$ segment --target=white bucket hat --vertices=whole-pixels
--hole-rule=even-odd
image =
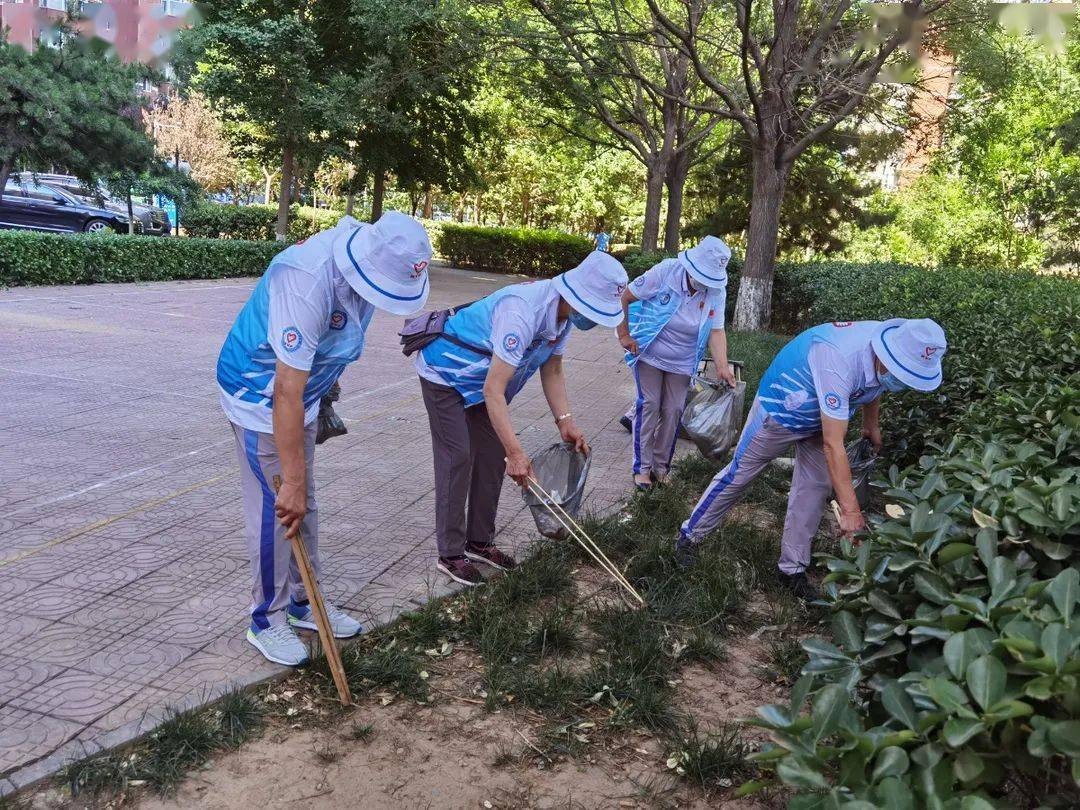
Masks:
[[[679,258],[693,279],[700,284],[709,288],[721,288],[726,286],[728,277],[726,270],[732,251],[719,237],[709,235],[705,237],[699,244],[680,253]]]
[[[872,340],[872,347],[877,357],[893,375],[910,388],[924,392],[934,391],[942,382],[941,360],[947,349],[946,336],[941,326],[931,319],[893,319],[883,323],[881,328]]]
[[[628,283],[627,273],[619,261],[606,252],[593,251],[576,267],[555,277],[553,282],[563,298],[580,314],[601,326],[614,327],[620,324],[624,318],[621,297]]]
[[[420,223],[405,214],[388,210],[376,223],[344,230],[333,243],[334,262],[348,283],[360,296],[378,308],[397,315],[407,315],[424,308],[429,291],[428,266],[432,256],[432,247],[426,231]]]

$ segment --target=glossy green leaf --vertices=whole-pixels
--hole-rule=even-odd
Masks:
[[[914,703],[900,682],[894,680],[888,683],[880,692],[882,704],[888,713],[907,727],[914,730],[918,730],[918,714]]]
[[[845,714],[850,711],[848,694],[844,688],[836,684],[827,684],[816,694],[812,702],[811,713],[812,725],[815,741],[828,737],[838,729]]]
[[[910,764],[907,752],[902,748],[895,746],[891,746],[882,749],[878,754],[871,777],[872,782],[877,782],[885,777],[894,776],[900,776],[907,772]]]
[[[1040,644],[1042,649],[1048,658],[1054,663],[1056,670],[1060,672],[1068,660],[1073,643],[1072,637],[1068,630],[1061,624],[1052,624],[1046,626],[1042,633]]]
[[[788,756],[778,762],[776,769],[777,776],[786,784],[796,788],[815,789],[828,789],[828,783],[821,771],[814,765],[805,759],[797,756]]]
[[[960,679],[964,676],[970,663],[980,656],[990,651],[994,636],[988,631],[982,628],[976,628],[956,634],[944,644],[943,653],[948,668],[955,678]]]
[[[944,726],[942,731],[943,737],[947,744],[954,748],[960,748],[973,737],[986,729],[985,724],[977,719],[951,718]]]
[[[831,627],[834,637],[845,651],[852,652],[859,652],[863,646],[863,638],[860,626],[854,615],[850,611],[842,610],[834,615],[831,623]]]
[[[1050,743],[1059,751],[1071,757],[1080,757],[1080,720],[1070,720],[1054,723],[1047,728],[1047,736]]]
[[[977,703],[985,710],[1003,698],[1006,680],[1006,671],[1004,665],[996,657],[989,655],[984,655],[971,662],[968,666],[965,674],[968,688]]]
[[[1080,571],[1071,567],[1063,570],[1053,578],[1046,589],[1059,613],[1064,618],[1066,627],[1069,627],[1073,608],[1080,594]]]
[[[967,543],[959,542],[954,542],[944,546],[938,551],[937,560],[940,565],[946,565],[958,559],[969,556],[975,552],[975,546]]]
[[[887,777],[875,786],[874,793],[875,802],[881,810],[915,810],[916,806],[915,797],[907,782],[897,777]]]

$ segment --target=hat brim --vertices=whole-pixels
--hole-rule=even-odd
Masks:
[[[430,291],[427,271],[407,284],[391,283],[386,280],[369,259],[369,241],[374,231],[369,227],[361,227],[346,231],[335,239],[333,249],[335,264],[351,288],[359,295],[377,308],[396,315],[409,315],[424,308]]]
[[[876,356],[889,371],[907,387],[920,392],[930,392],[936,390],[942,383],[941,359],[936,360],[933,376],[916,372],[905,363],[904,357],[895,352],[889,341],[889,334],[899,327],[903,319],[886,321],[872,339],[871,344]]]
[[[617,312],[603,310],[604,302],[592,301],[582,295],[570,285],[566,281],[564,272],[552,280],[560,294],[570,305],[575,311],[597,324],[610,328],[617,327],[623,320],[623,312],[621,304]]]
[[[703,286],[712,289],[725,288],[728,280],[726,269],[722,270],[722,275],[716,277],[707,275],[695,264],[689,255],[689,250],[684,250],[678,255],[681,263],[694,281]]]

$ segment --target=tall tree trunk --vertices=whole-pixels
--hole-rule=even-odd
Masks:
[[[683,206],[685,186],[690,167],[691,157],[690,152],[681,152],[671,161],[665,180],[668,198],[667,213],[664,238],[664,251],[672,253],[677,252],[680,246],[681,226],[681,214]]]
[[[457,209],[455,213],[455,218],[457,222],[464,223],[465,211],[465,200],[466,198],[464,193],[460,193],[459,196]]]
[[[433,218],[433,201],[431,183],[425,183],[424,188],[423,213],[423,218],[430,220]]]
[[[478,225],[482,224],[481,220],[482,212],[482,194],[478,193],[475,196],[475,201],[474,222]]]
[[[351,185],[346,199],[345,215],[352,216],[355,202],[355,194],[353,189]]]
[[[383,212],[383,206],[385,194],[386,175],[385,171],[380,167],[375,170],[374,174],[371,216],[370,221],[375,222],[380,218]]]
[[[14,155],[10,156],[0,163],[0,197],[2,195],[12,171],[14,163]]]
[[[665,171],[655,162],[647,168],[646,199],[644,223],[641,246],[643,251],[650,252],[656,250],[659,236],[659,224],[665,178]]]
[[[279,241],[286,241],[288,233],[288,219],[293,176],[294,148],[292,143],[288,143],[283,151],[281,175],[276,223],[275,228],[275,239]]]
[[[135,217],[133,209],[133,204],[131,190],[129,186],[126,190],[126,198],[128,222],[128,231],[129,235],[133,235],[135,232]]]
[[[753,175],[751,211],[747,236],[747,247],[735,310],[733,327],[738,330],[759,331],[768,327],[771,314],[771,300],[778,236],[780,210],[791,165],[777,166],[775,144],[762,149],[755,148],[753,156]]]
[[[264,177],[264,204],[268,205],[271,203],[272,187],[273,178],[276,172],[270,172],[264,167],[259,167]]]

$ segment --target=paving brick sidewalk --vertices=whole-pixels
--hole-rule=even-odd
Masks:
[[[244,640],[249,586],[233,439],[217,403],[213,369],[224,334],[254,285],[250,280],[20,289],[0,292],[0,415],[0,595],[8,614],[0,673],[0,795],[53,770],[65,760],[129,738],[169,706],[194,706],[232,682],[249,683],[281,670],[265,662]],[[432,474],[428,430],[417,377],[397,346],[398,319],[379,313],[372,322],[364,358],[345,372],[339,410],[351,432],[320,447],[316,454],[324,588],[332,599],[374,624],[447,588],[434,569]],[[603,509],[623,495],[629,481],[629,437],[617,423],[633,388],[610,329],[572,335],[566,365],[571,403],[595,450],[586,508]],[[535,451],[558,439],[537,379],[513,403],[513,416],[527,450]],[[430,304],[444,306],[472,300],[514,279],[435,267]],[[500,542],[522,551],[537,533],[516,489],[508,482],[502,498]]]

